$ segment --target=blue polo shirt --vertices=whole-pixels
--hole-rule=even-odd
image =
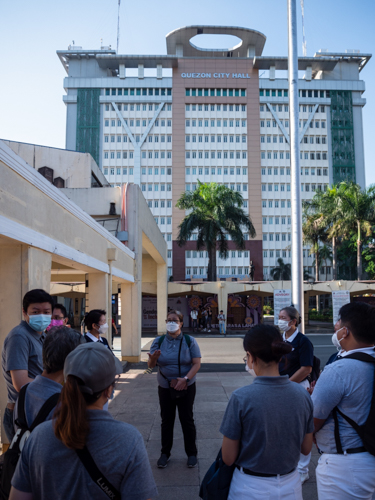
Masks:
[[[313,346],[310,340],[304,335],[303,335],[299,330],[297,334],[294,338],[290,343],[293,349],[289,354],[283,356],[279,364],[279,371],[280,375],[288,375],[290,379],[290,377],[299,370],[302,366],[313,366],[313,362],[314,350]]]

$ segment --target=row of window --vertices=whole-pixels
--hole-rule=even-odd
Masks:
[[[289,217],[267,217],[263,217],[262,220],[263,225],[267,225],[267,221],[268,219],[268,224],[272,225],[273,224],[277,225],[281,223],[283,225],[285,225],[287,223],[289,226],[291,223],[291,218]]]
[[[288,97],[288,90],[279,90],[271,89],[273,90],[265,89],[261,89],[259,90],[259,94],[262,98],[262,96],[283,97]]]
[[[185,122],[186,127],[196,127],[198,122],[198,127],[215,127],[215,122],[217,127],[221,127],[226,128],[229,126],[230,128],[237,127],[235,128],[243,127],[247,127],[247,120],[225,120],[227,119],[222,120],[218,119],[219,120],[211,120],[205,119],[207,120],[197,119],[199,120],[193,119],[187,119]]]
[[[197,233],[193,233],[190,238],[190,241],[197,241],[198,237]],[[247,233],[243,233],[243,236],[244,240],[249,240],[249,234]],[[225,234],[225,239],[227,240],[231,240],[231,238],[229,234]],[[243,206],[245,207],[245,201]],[[247,201],[246,203],[246,208],[247,206]]]
[[[213,104],[186,104],[185,106],[185,110],[188,111],[219,111],[228,112],[226,111],[233,112],[233,111],[240,112],[238,111],[246,112],[246,105],[241,105]]]
[[[108,173],[111,175],[115,175],[115,171],[116,171],[116,175],[121,175],[121,171],[122,173],[122,175],[130,175],[134,175],[134,171],[133,167],[127,168],[110,168],[109,170],[106,166],[106,168],[104,168],[104,175],[108,175]]]
[[[289,113],[289,105],[281,105],[275,106],[277,105],[272,105],[273,112],[274,111],[283,112]],[[262,104],[261,106],[260,104],[260,112],[265,112],[269,111],[269,108],[266,106]]]
[[[124,159],[134,159],[134,151],[124,151],[110,152],[104,151],[104,159],[121,159],[121,157]],[[142,151],[141,154],[142,159],[148,158],[152,158],[159,159],[159,154],[161,159],[171,159],[173,153],[167,152],[161,151],[163,152],[153,151],[155,152],[150,151],[148,152]]]
[[[275,207],[276,208],[285,208],[287,202],[287,208],[291,208],[291,201],[289,200],[269,200],[268,202],[268,206],[269,208],[273,208],[273,202]],[[262,207],[265,208],[267,207],[267,202],[266,200],[262,200]],[[279,205],[280,203],[280,207]]]
[[[317,136],[308,136],[310,137],[304,136],[303,139],[303,143],[306,144],[311,143],[309,144],[314,144],[314,140],[315,142],[315,144],[326,144],[326,136],[321,136],[323,137]]]
[[[246,97],[246,89],[209,89],[195,88],[191,89],[186,87],[185,92],[185,96],[189,97],[190,96],[194,97],[197,96],[207,96],[216,97],[214,96],[223,97],[240,97],[238,96]]]
[[[165,225],[165,224],[170,225],[171,225],[172,221],[172,218],[170,217],[154,217],[156,224]]]
[[[199,136],[193,135],[191,136],[186,134],[185,139],[186,143],[197,143],[195,142],[203,143],[203,142],[207,143],[211,142],[212,143],[216,142],[219,143],[223,142],[224,143],[246,143],[247,139],[247,135],[235,135],[237,136],[232,135],[228,136],[229,135],[216,135],[218,136],[213,135],[209,136],[210,135],[197,135]],[[228,140],[229,137],[229,142]]]
[[[208,258],[208,252],[206,251],[191,251],[189,250],[185,252],[185,257],[188,258]],[[243,258],[241,257],[248,258],[249,258],[249,252],[248,250],[242,251],[231,250],[230,253],[231,258],[237,258],[235,257]]]
[[[224,186],[228,188],[229,187],[232,191],[236,191],[235,190],[239,192],[241,191],[246,192],[248,191],[248,185],[246,184],[242,184],[242,188],[241,189],[241,184],[236,184],[236,185],[233,183],[230,184],[224,183]],[[185,190],[188,191],[194,191],[197,189],[197,185],[196,183],[190,184],[187,183],[185,186]]]
[[[159,171],[160,169],[160,175],[163,175],[167,174],[168,175],[172,175],[172,170],[169,166],[168,168],[161,167],[159,170],[159,167],[154,167],[156,168],[151,167],[145,168],[147,167],[142,167],[141,172],[142,175],[146,175],[146,173],[149,175],[159,175]]]
[[[265,184],[262,184],[262,192],[273,192],[271,191],[277,192],[279,191],[279,187],[280,185],[280,190],[281,192],[285,192],[285,185],[283,184],[268,184],[268,189]],[[311,184],[311,190],[312,192],[319,191],[327,191],[327,185],[315,184]],[[301,184],[301,191],[311,192],[310,191],[310,184]],[[289,192],[290,190],[290,184],[286,184],[286,191]]]
[[[285,152],[279,152],[273,151],[275,152],[267,151],[269,152],[261,151],[261,159],[273,159],[275,160],[280,159],[284,159],[285,154],[285,159],[290,160],[290,152],[283,153]],[[309,152],[300,152],[300,159],[309,160],[327,160],[327,153],[323,152],[323,153],[318,152],[318,153],[313,152],[307,153]],[[337,153],[338,158],[341,154],[342,160],[347,156],[350,160],[351,154],[349,153]]]
[[[126,104],[118,103],[117,106],[119,110],[128,111],[128,110],[133,111],[152,111],[157,110],[160,106],[160,104]],[[172,111],[172,106],[171,104],[167,104],[164,106],[164,110],[168,111]],[[113,110],[114,111],[111,105],[107,104],[105,106],[105,111],[109,111]]]
[[[290,242],[291,240],[291,235],[289,232],[288,234],[284,233],[280,234],[280,233],[273,234],[273,233],[266,234],[268,233],[264,233],[263,236],[263,241],[286,241]]]
[[[117,96],[172,96],[172,89],[170,88],[116,88],[111,88],[113,89],[106,88],[103,95],[110,96],[108,95]]]
[[[276,111],[281,112],[289,112],[289,106],[287,105],[272,105],[272,110],[276,112]],[[309,113],[313,112],[314,106],[312,105],[306,106],[308,105],[299,105],[299,112],[307,112]],[[316,113],[325,113],[325,106],[319,106],[316,111]],[[260,112],[268,111],[269,109],[268,107],[264,105],[260,105]]]
[[[328,175],[328,169],[326,168],[321,169],[321,168],[316,169],[314,168],[301,168],[301,175],[309,176],[310,172],[312,176],[316,175],[321,176],[321,175],[326,176]],[[270,168],[262,168],[261,171],[262,175],[278,175],[280,170],[280,175],[284,175],[284,168],[282,168],[278,169],[277,167],[273,168],[269,167]],[[285,170],[287,171],[287,175],[290,175],[290,167]]]
[[[187,151],[185,154],[186,159],[190,159],[190,158],[194,159],[196,158],[203,159],[201,158],[209,159],[207,158],[216,159],[214,158],[221,159],[234,159],[234,158],[238,159],[243,158],[241,159],[246,159],[247,157],[247,152],[221,152],[217,152],[213,151],[209,152],[192,152]]]
[[[272,123],[272,127],[274,128],[278,127],[277,121],[275,120],[261,120],[260,123],[260,127],[263,128],[271,128],[271,121]],[[310,129],[311,128],[320,128],[325,129],[326,127],[326,122],[324,121],[315,120],[311,120],[309,124]],[[300,120],[299,123],[299,128],[304,128],[307,122],[306,120]],[[283,122],[283,120],[280,120],[281,125],[285,125],[286,129],[287,128],[289,127],[289,123],[288,119]]]
[[[318,98],[330,98],[330,90],[325,91],[319,90],[299,90],[299,97]],[[259,89],[259,94],[262,98],[264,96],[279,97],[288,97],[288,90],[263,89]]]
[[[160,200],[160,208],[166,208],[164,207],[171,208],[171,200]],[[159,200],[153,200],[155,201],[149,200],[148,202],[148,206],[151,210],[153,208],[153,204],[154,204],[154,208],[159,208]]]
[[[325,274],[330,275],[331,273],[331,266],[322,266],[319,271],[321,275],[322,274]],[[311,266],[305,266],[304,269],[304,271],[308,273],[310,275],[315,275],[315,268],[314,268]],[[269,271],[268,267],[264,267],[263,270],[263,275],[268,277]],[[286,252],[284,251],[282,252],[286,254]],[[273,267],[269,268],[272,269],[272,268]]]
[[[284,143],[284,136],[280,135],[268,135],[266,136],[262,135],[260,139],[261,139],[261,144],[266,143]],[[324,135],[323,137],[317,136],[304,136],[303,139],[303,143],[306,144],[326,144],[326,138]]]
[[[135,123],[136,128],[137,127],[147,127],[151,121],[151,120],[142,119],[144,120],[137,119],[135,120],[132,119],[130,120],[129,121],[129,127],[133,127]],[[122,127],[122,123],[121,120],[117,120],[113,119],[111,120],[107,119],[106,118],[104,123],[105,127],[109,127],[111,122],[111,127],[116,127],[116,121],[117,123],[117,127]],[[170,120],[166,120],[162,119],[164,120],[155,120],[154,125],[154,127],[158,127],[160,122],[160,127],[166,127],[164,126],[171,127],[172,125],[172,121]],[[128,120],[124,120],[126,124],[128,124]]]
[[[211,172],[211,175],[222,175],[222,173],[225,175],[241,175],[241,170],[243,175],[247,176],[247,168],[245,167],[241,169],[241,167],[234,168],[234,167],[229,168],[227,167],[221,168],[223,167],[204,167],[206,168],[201,167],[195,168],[197,167],[187,167],[185,170],[187,176],[191,175],[197,175],[197,170],[199,175],[203,175],[203,170],[205,175],[209,175]]]
[[[143,192],[150,191],[148,192],[153,191],[158,192],[159,190],[159,184],[147,184],[147,190],[146,188],[146,184],[142,183],[141,186],[141,191]],[[160,190],[161,192],[168,191],[172,191],[172,184],[160,184]]]
[[[172,141],[172,136],[170,135],[164,136],[166,135],[147,135],[149,144],[153,142],[157,143],[161,142],[162,143],[166,143],[164,142],[171,143]],[[105,135],[104,138],[104,142],[107,143],[112,142],[110,143],[115,143],[115,142],[119,143],[123,142],[125,143],[130,142],[130,138],[128,141],[128,136],[126,135],[123,136],[119,135],[115,136],[115,135],[108,136],[110,135]],[[136,142],[140,142],[141,136],[139,135],[134,135]]]
[[[264,250],[263,252],[263,256],[264,258],[268,258],[268,254],[270,258],[273,258],[275,255],[277,259],[278,258],[280,257],[285,258],[287,257],[287,252],[290,259],[291,255],[291,251],[281,250],[275,250],[277,251],[271,250]]]
[[[219,266],[217,269],[217,275],[249,275],[249,267],[244,267]],[[196,276],[204,276],[208,273],[208,269],[203,267],[186,267],[185,274],[186,277],[190,277],[191,275]]]

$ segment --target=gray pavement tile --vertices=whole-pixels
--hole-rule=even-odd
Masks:
[[[194,419],[197,426],[198,427],[203,424],[205,425],[220,426],[221,423],[223,418],[224,412],[225,411],[219,412],[213,412],[207,411],[209,412],[202,411],[204,412],[198,412],[194,414]]]
[[[184,448],[184,443],[183,438],[174,438],[173,447],[171,451],[171,459],[187,459],[187,457]],[[161,451],[161,447],[160,434],[159,436],[159,440],[149,440],[146,447],[147,451],[150,461],[156,460],[160,457]]]
[[[222,443],[222,438],[202,439],[198,438],[197,441],[198,455],[200,462],[205,459],[211,460],[211,464],[216,457],[221,447]]]
[[[158,491],[159,495],[157,498],[159,500],[200,500],[199,493],[199,486],[186,486],[182,488],[170,486],[166,486],[162,487],[158,487]]]
[[[161,430],[160,425],[154,425],[152,427],[149,438],[151,440],[159,440],[160,442],[161,436]],[[174,439],[179,439],[183,437],[182,430],[180,426],[175,425],[174,430]]]
[[[222,439],[222,435],[219,431],[220,424],[214,425],[211,423],[207,424],[200,424],[197,428],[197,439],[200,440]]]
[[[212,464],[216,458],[217,454],[217,452],[211,459],[207,458],[199,458],[199,456],[198,456],[199,476],[200,483],[201,483],[205,475]]]
[[[218,394],[207,392],[206,392],[202,394],[198,394],[198,391],[195,401],[195,405],[196,405],[202,402],[224,402],[228,403],[228,397],[225,390],[220,390],[222,391]]]
[[[312,482],[311,477],[302,487],[303,499],[306,500],[317,500],[318,496],[317,495],[317,489],[316,482]]]
[[[222,394],[226,391],[225,390],[221,384],[217,386],[213,386],[207,387],[208,386],[202,384],[198,384],[197,386],[196,399],[206,394],[218,394],[218,395]]]
[[[199,471],[198,467],[190,469],[186,466],[187,461],[187,457],[179,459],[172,457],[166,469],[159,469],[156,465],[156,460],[151,460],[151,467],[157,486],[179,486],[182,492],[185,488],[185,486],[199,486]],[[179,499],[179,495],[176,499]]]
[[[218,402],[214,401],[210,401],[206,402],[204,401],[200,401],[195,403],[194,408],[195,413],[202,412],[224,412],[226,409],[228,403],[225,401]]]

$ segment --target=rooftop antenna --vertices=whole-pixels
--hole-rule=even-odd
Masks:
[[[302,27],[303,41],[302,46],[303,52],[303,56],[305,57],[307,56],[306,41],[305,35],[304,18],[304,0],[300,0],[302,13]]]
[[[120,30],[120,8],[121,0],[118,0],[118,15],[117,32],[117,53],[118,55],[119,48]]]

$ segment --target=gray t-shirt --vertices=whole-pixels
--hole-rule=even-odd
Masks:
[[[301,446],[306,433],[313,433],[313,407],[311,399],[306,389],[289,380],[288,376],[272,377],[261,376],[256,378],[252,384],[239,389],[233,392],[230,399],[219,431],[229,439],[240,440],[240,452],[235,464],[256,472],[274,474],[285,474],[296,468],[300,457]]]
[[[61,499],[108,499],[108,497],[91,478],[74,450],[67,448],[60,440],[55,437],[53,429],[53,420],[41,424],[33,431],[26,443],[19,460],[11,484],[20,491],[32,493],[33,498],[40,500]],[[129,500],[145,500],[157,496],[157,491],[143,439],[139,431],[129,424],[115,420],[108,412],[101,410],[87,410],[90,428],[86,445],[100,471],[115,488],[121,492],[121,498]]]
[[[53,395],[62,391],[62,385],[39,374],[27,387],[25,398],[25,408],[26,420],[29,427],[31,426],[43,404]],[[17,399],[13,416],[13,421],[15,422],[18,416],[18,406],[19,400]],[[51,420],[55,407],[53,409],[45,420]],[[14,423],[15,431],[17,431],[18,426]]]
[[[199,347],[195,339],[190,336],[190,349],[185,338],[181,334],[176,338],[171,337],[167,333],[160,347],[161,353],[157,363],[164,376],[169,380],[179,377],[178,358],[178,354],[182,337],[182,342],[180,358],[181,372],[181,377],[185,377],[192,367],[192,358],[201,358],[201,355]],[[158,385],[164,388],[170,387],[168,382],[158,371],[157,377]],[[152,354],[159,349],[159,336],[153,342],[150,349],[150,353]],[[193,377],[188,384],[189,385],[193,384],[197,377]]]
[[[331,411],[336,405],[346,415],[360,425],[364,424],[369,414],[374,380],[374,365],[354,359],[339,359],[325,367],[316,384],[312,397],[314,408],[314,418],[327,420],[320,431],[316,433],[316,438],[319,449],[327,453],[337,453],[334,435],[334,421]],[[338,414],[340,437],[343,450],[364,446],[362,441],[353,427]],[[368,354],[375,355],[373,349],[369,349]]]
[[[29,378],[33,378],[42,373],[43,369],[42,350],[43,341],[44,337],[31,328],[26,321],[22,321],[19,325],[12,329],[5,339],[2,354],[2,369],[7,387],[8,398],[8,402],[15,403],[18,397],[18,393],[13,386],[10,371],[13,370],[27,370]]]

